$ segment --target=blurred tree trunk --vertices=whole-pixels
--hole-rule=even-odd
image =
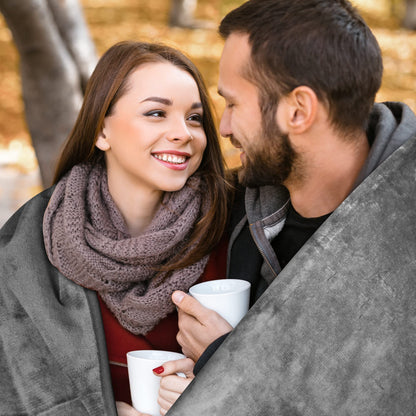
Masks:
[[[216,28],[216,24],[212,21],[195,19],[194,15],[197,7],[197,0],[171,0],[170,16],[169,21],[169,25],[172,27],[180,27],[194,29],[202,28],[205,29],[212,29]],[[211,0],[211,3],[217,4],[218,0]]]
[[[171,0],[170,18],[169,22],[170,26],[187,27],[192,27],[194,23],[194,13],[196,9],[197,4],[197,0]]]
[[[408,28],[406,29],[416,30],[416,0],[406,0],[406,5],[405,16],[403,22],[403,27]]]
[[[94,45],[92,41],[78,0],[47,0],[62,38],[75,63],[80,75],[82,90],[85,91],[86,84],[97,62],[97,57]]]
[[[56,161],[62,146],[72,127],[77,116],[83,98],[83,88],[97,60],[95,48],[89,34],[80,5],[77,0],[0,0],[0,9],[11,31],[20,56],[20,69],[26,120],[38,161],[44,187],[51,185]]]

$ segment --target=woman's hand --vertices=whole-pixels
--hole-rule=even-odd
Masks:
[[[150,415],[139,412],[131,406],[128,404],[124,402],[117,401],[116,404],[117,412],[118,416],[152,416]]]
[[[170,361],[163,364],[164,365],[153,370],[155,375],[162,377],[160,386],[158,402],[161,409],[160,411],[161,415],[165,415],[173,404],[179,397],[189,384],[190,384],[194,377],[193,370],[194,366],[194,362],[188,358],[178,360]],[[186,378],[177,375],[176,373],[185,373]]]

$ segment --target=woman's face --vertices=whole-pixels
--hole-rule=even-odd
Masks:
[[[130,74],[125,94],[116,102],[111,115],[105,117],[103,129],[97,140],[96,146],[105,151],[109,185],[123,189],[148,193],[180,190],[188,179],[198,168],[202,160],[207,141],[202,124],[203,110],[197,85],[191,75],[168,62],[146,63]]]

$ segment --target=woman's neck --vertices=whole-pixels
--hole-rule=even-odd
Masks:
[[[112,183],[110,175],[108,181],[109,192],[121,213],[125,221],[129,234],[133,237],[137,236],[143,233],[145,229],[149,226],[160,204],[163,193],[162,191],[150,191],[146,189],[137,189],[137,187],[131,189],[127,186],[119,186],[118,184]]]

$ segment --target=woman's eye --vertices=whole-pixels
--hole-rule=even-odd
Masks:
[[[160,110],[154,110],[146,113],[144,115],[148,117],[153,117],[157,118],[161,117],[165,117],[165,112]]]
[[[196,114],[198,113],[194,114],[193,114],[188,117],[187,120],[192,123],[199,126],[202,125],[203,118],[201,114]]]

